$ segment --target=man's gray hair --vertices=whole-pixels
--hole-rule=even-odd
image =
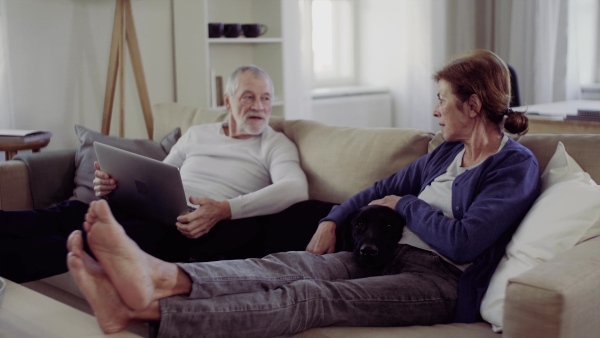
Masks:
[[[233,98],[235,93],[238,88],[239,84],[239,76],[245,72],[249,72],[256,77],[260,76],[267,80],[270,90],[271,97],[274,95],[274,90],[272,81],[269,75],[264,70],[257,66],[253,65],[242,65],[235,70],[230,76],[226,85],[225,93],[231,98]]]

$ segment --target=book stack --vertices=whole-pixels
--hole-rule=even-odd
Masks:
[[[37,130],[29,130],[7,129],[0,129],[0,142],[25,143],[32,142],[40,140],[47,140],[52,136],[52,132]]]
[[[568,120],[574,120],[595,121],[600,121],[600,110],[584,109],[578,109],[577,114],[575,115],[567,115],[566,118]]]
[[[223,87],[223,80],[222,76],[215,75],[215,72],[212,68],[210,72],[211,76],[211,107],[216,108],[221,108],[224,106]]]

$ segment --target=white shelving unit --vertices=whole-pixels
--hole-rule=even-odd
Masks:
[[[174,0],[173,4],[175,41],[176,98],[179,103],[201,107],[214,107],[211,91],[211,74],[222,77],[224,87],[230,73],[241,64],[254,64],[264,69],[272,77],[275,92],[273,115],[284,116],[285,109],[284,54],[284,40],[282,28],[282,0]],[[259,23],[267,25],[268,31],[263,36],[256,38],[247,38],[242,36],[237,38],[208,38],[208,22],[239,23]]]
[[[209,44],[251,44],[272,43],[279,43],[283,42],[281,38],[248,38],[240,37],[238,38],[208,38]]]

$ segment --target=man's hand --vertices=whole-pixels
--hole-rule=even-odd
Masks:
[[[95,171],[94,175],[95,177],[93,181],[95,195],[98,197],[103,197],[111,193],[117,186],[115,181],[108,173],[104,172],[100,169],[100,165],[98,161],[94,162]]]
[[[388,195],[381,199],[371,201],[368,205],[377,205],[386,206],[393,210],[395,210],[396,205],[401,198],[401,196],[392,195]]]
[[[185,236],[191,238],[198,238],[209,232],[219,221],[231,218],[231,209],[229,203],[226,201],[218,201],[204,197],[200,198],[194,197],[190,197],[190,202],[199,206],[198,209],[186,215],[178,216],[176,225],[179,231]]]
[[[306,251],[310,252],[314,254],[318,254],[333,253],[335,249],[336,237],[336,224],[331,221],[325,221],[320,223],[316,231],[308,245]]]

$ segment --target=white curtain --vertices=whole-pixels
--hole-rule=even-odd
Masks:
[[[393,97],[393,127],[409,127],[435,131],[439,128],[432,114],[436,101],[437,86],[431,77],[434,71],[448,60],[446,49],[449,44],[444,31],[447,19],[445,12],[447,2],[432,0],[362,0],[357,2],[359,15],[359,80],[361,84],[388,87]]]
[[[517,70],[522,104],[535,104],[581,98],[578,56],[581,52],[576,45],[577,38],[586,28],[576,24],[578,20],[576,6],[580,6],[582,0],[492,0],[488,1],[468,0],[360,0],[360,6],[360,81],[366,84],[390,86],[394,97],[395,113],[395,126],[428,129],[434,131],[438,129],[436,119],[431,116],[437,89],[431,78],[432,74],[446,63],[452,56],[476,48],[492,49]]]
[[[576,19],[571,0],[512,0],[509,17],[506,12],[498,14],[495,20],[510,20],[510,31],[500,33],[509,35],[508,46],[498,46],[498,52],[501,56],[505,55],[506,61],[512,65],[518,73],[522,104],[538,104],[580,98],[580,90],[576,46],[577,27],[574,23]]]
[[[7,32],[5,0],[0,0],[0,129],[7,129],[14,128],[14,111],[12,108],[12,102],[9,60],[9,56],[7,48],[8,47]]]

